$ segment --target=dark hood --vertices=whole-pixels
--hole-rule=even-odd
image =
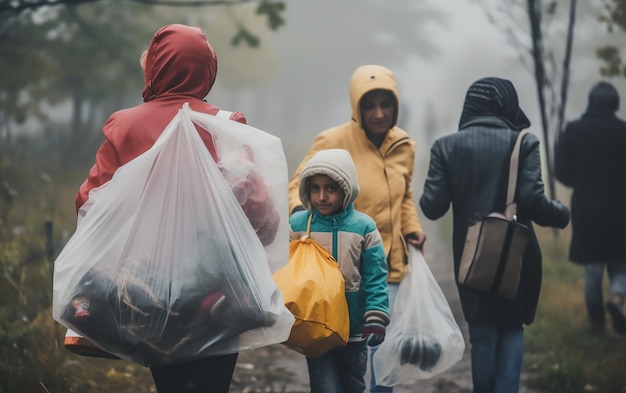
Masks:
[[[610,83],[602,81],[596,84],[590,91],[588,98],[588,106],[585,115],[587,116],[602,115],[600,116],[614,115],[619,108],[619,94],[616,88]]]
[[[478,117],[493,116],[503,120],[512,130],[521,130],[530,127],[530,121],[519,106],[517,93],[513,85],[509,80],[492,77],[487,77],[474,82],[469,88],[466,95],[463,109],[459,125],[460,130],[466,127],[470,121]]]

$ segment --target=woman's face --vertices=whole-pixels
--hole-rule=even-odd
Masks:
[[[362,119],[363,127],[370,138],[381,139],[385,137],[387,133],[392,127],[395,115],[396,107],[396,100],[391,92],[384,90],[373,90],[364,95],[360,102],[360,107]]]

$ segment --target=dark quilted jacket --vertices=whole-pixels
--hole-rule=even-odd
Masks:
[[[420,205],[426,217],[433,220],[442,217],[452,204],[453,212],[453,247],[455,278],[458,270],[467,229],[477,218],[493,212],[504,210],[510,154],[518,132],[510,129],[504,121],[494,117],[477,117],[468,123],[458,132],[438,139],[432,147],[430,165]],[[475,323],[495,323],[501,326],[515,326],[532,323],[538,301],[542,277],[540,249],[533,229],[531,241],[525,253],[518,294],[513,301],[501,300],[495,296],[458,286],[465,320]],[[542,180],[539,141],[535,135],[527,134],[523,140],[520,153],[520,166],[515,201],[518,205],[518,220],[532,228],[532,222],[542,226],[565,227],[569,221],[569,210],[560,202],[548,199],[544,193],[544,184]]]
[[[562,183],[573,188],[571,203],[572,215],[572,236],[570,248],[570,260],[579,263],[617,261],[626,262],[626,198],[626,122],[616,117],[613,112],[593,107],[579,119],[568,124],[558,143],[555,158],[555,166],[557,178]]]

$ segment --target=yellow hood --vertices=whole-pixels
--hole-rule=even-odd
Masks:
[[[396,78],[394,73],[386,67],[378,65],[365,65],[357,68],[352,75],[350,83],[350,98],[352,110],[352,121],[356,122],[363,129],[359,103],[363,96],[370,91],[380,89],[392,92],[396,100],[395,111],[392,127],[396,125],[398,117],[399,101]]]

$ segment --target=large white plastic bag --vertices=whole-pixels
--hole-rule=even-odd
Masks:
[[[167,127],[151,149],[119,169],[108,183],[92,191],[79,219],[76,231],[55,262],[53,292],[53,317],[64,326],[78,332],[105,350],[118,356],[145,365],[172,363],[198,357],[235,352],[286,341],[294,320],[272,278],[270,264],[281,266],[288,261],[288,219],[285,210],[287,195],[287,166],[279,139],[249,126],[193,111],[186,104]],[[234,179],[227,170],[239,170],[229,157],[241,155],[242,147],[255,159],[254,169],[264,181],[279,217],[275,240],[264,248],[229,183]],[[208,130],[213,137],[220,157],[227,158],[217,166],[192,123]],[[230,159],[231,167],[223,167]]]
[[[392,386],[414,379],[428,379],[450,368],[462,358],[465,348],[463,336],[444,295],[431,272],[421,252],[411,245],[409,251],[409,272],[400,284],[391,319],[384,342],[380,345],[373,358],[374,373],[378,384],[385,386]]]

